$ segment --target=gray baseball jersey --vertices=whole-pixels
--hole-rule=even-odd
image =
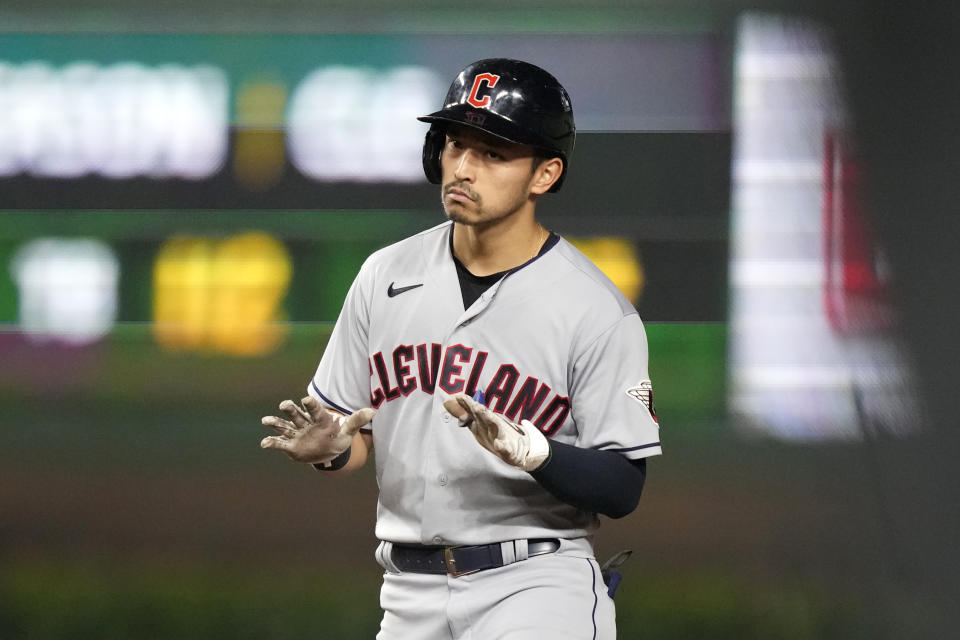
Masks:
[[[376,534],[383,541],[426,544],[479,544],[521,538],[577,538],[590,535],[598,525],[596,514],[580,511],[552,496],[527,473],[510,466],[482,448],[441,405],[449,394],[482,390],[488,407],[514,421],[529,419],[549,438],[575,446],[615,451],[633,460],[662,452],[647,368],[648,356],[644,327],[634,308],[600,270],[563,238],[543,254],[508,273],[465,311],[451,248],[452,223],[447,222],[371,254],[354,281],[308,392],[332,408],[348,413],[370,405],[378,410],[369,428],[373,436],[379,494]]]

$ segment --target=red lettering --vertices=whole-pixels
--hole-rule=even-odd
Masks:
[[[417,345],[416,349],[418,365],[420,388],[429,394],[433,394],[435,388],[441,357],[441,345],[436,343],[431,343],[431,355],[428,357],[426,344]]]
[[[534,423],[547,437],[554,435],[566,419],[570,411],[570,403],[568,398],[561,396],[555,396],[548,406]],[[545,426],[548,420],[557,412],[559,412],[557,416],[549,426]]]
[[[515,366],[511,364],[502,365],[496,373],[484,393],[486,405],[496,412],[503,413],[508,401],[511,396],[518,377],[518,372]],[[496,403],[492,402],[495,397]]]
[[[478,381],[489,353],[482,351],[478,351],[473,367],[466,385],[465,393],[468,395],[473,396],[476,392]]]
[[[462,371],[462,363],[469,362],[472,353],[472,349],[463,345],[456,345],[447,348],[442,368],[439,385],[442,390],[449,394],[458,393],[464,389],[464,380],[459,377]]]
[[[483,73],[475,76],[471,91],[467,99],[468,103],[477,108],[484,108],[489,106],[491,100],[489,96],[485,96],[481,99],[478,99],[478,93],[480,90],[481,84],[486,83],[487,87],[491,89],[495,87],[499,80],[500,76],[488,73]]]
[[[543,384],[538,387],[539,381],[532,377],[527,377],[513,401],[505,414],[510,420],[518,421],[523,420],[530,420],[534,417],[549,393],[551,389],[548,385]],[[519,418],[516,416],[519,412]]]
[[[374,366],[375,366],[387,401],[393,400],[401,395],[399,389],[390,386],[389,376],[382,352],[377,352],[373,357]]]
[[[378,408],[384,401],[384,395],[382,390],[378,386],[370,392],[370,404],[372,408]],[[373,376],[373,368],[372,363],[368,357],[369,372],[372,379]]]
[[[415,390],[417,385],[415,376],[410,375],[410,367],[404,363],[404,359],[408,362],[413,360],[414,354],[414,347],[411,345],[400,345],[393,351],[393,361],[395,377],[396,377],[399,391],[405,396]]]

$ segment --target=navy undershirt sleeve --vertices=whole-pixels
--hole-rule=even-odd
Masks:
[[[531,473],[538,483],[560,500],[583,510],[602,514],[612,518],[620,518],[632,512],[639,502],[646,476],[646,459],[631,460],[616,452],[582,448],[551,441],[550,445],[551,451],[550,456],[545,463]]]

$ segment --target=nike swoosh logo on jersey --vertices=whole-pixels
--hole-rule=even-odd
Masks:
[[[392,298],[400,294],[413,289],[423,286],[423,283],[402,287],[395,288],[392,281],[388,288],[387,295]]]

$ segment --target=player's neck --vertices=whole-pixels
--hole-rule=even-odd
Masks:
[[[535,220],[531,212],[529,216],[515,216],[497,221],[494,225],[484,226],[455,223],[454,228],[453,248],[455,256],[475,276],[484,276],[508,270],[523,264],[536,256],[548,236],[548,232]]]

